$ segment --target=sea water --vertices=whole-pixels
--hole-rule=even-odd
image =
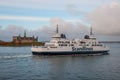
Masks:
[[[106,45],[110,47],[110,51],[108,55],[90,56],[79,56],[81,55],[74,56],[70,55],[66,56],[33,56],[30,49],[32,47],[0,47],[0,80],[120,80],[120,43],[106,43]]]

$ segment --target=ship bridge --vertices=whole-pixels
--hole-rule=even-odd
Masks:
[[[58,26],[57,24],[56,32],[52,37],[53,40],[62,39],[66,39],[66,35],[62,33],[60,35],[59,33]]]

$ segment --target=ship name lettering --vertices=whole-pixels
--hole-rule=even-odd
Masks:
[[[84,51],[89,50],[93,50],[93,48],[78,48],[72,47],[72,51]]]

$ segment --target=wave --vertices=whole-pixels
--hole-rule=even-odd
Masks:
[[[28,55],[12,55],[4,56],[0,56],[0,60],[2,58],[3,59],[16,58],[21,58],[33,56],[30,54]]]

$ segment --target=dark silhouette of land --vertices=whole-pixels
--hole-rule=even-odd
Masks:
[[[16,46],[20,47],[18,46],[41,46],[45,44],[42,42],[30,42],[26,43],[28,42],[24,43],[18,43],[10,42],[0,41],[0,46],[12,46],[10,47],[14,46],[12,47]]]
[[[0,40],[0,46],[14,46],[12,47],[17,46],[40,46],[44,45],[44,42],[38,42],[38,37],[35,37],[34,35],[31,37],[26,35],[26,31],[24,31],[24,36],[22,36],[19,34],[18,36],[14,36],[12,37],[12,41],[10,42],[8,42]]]

